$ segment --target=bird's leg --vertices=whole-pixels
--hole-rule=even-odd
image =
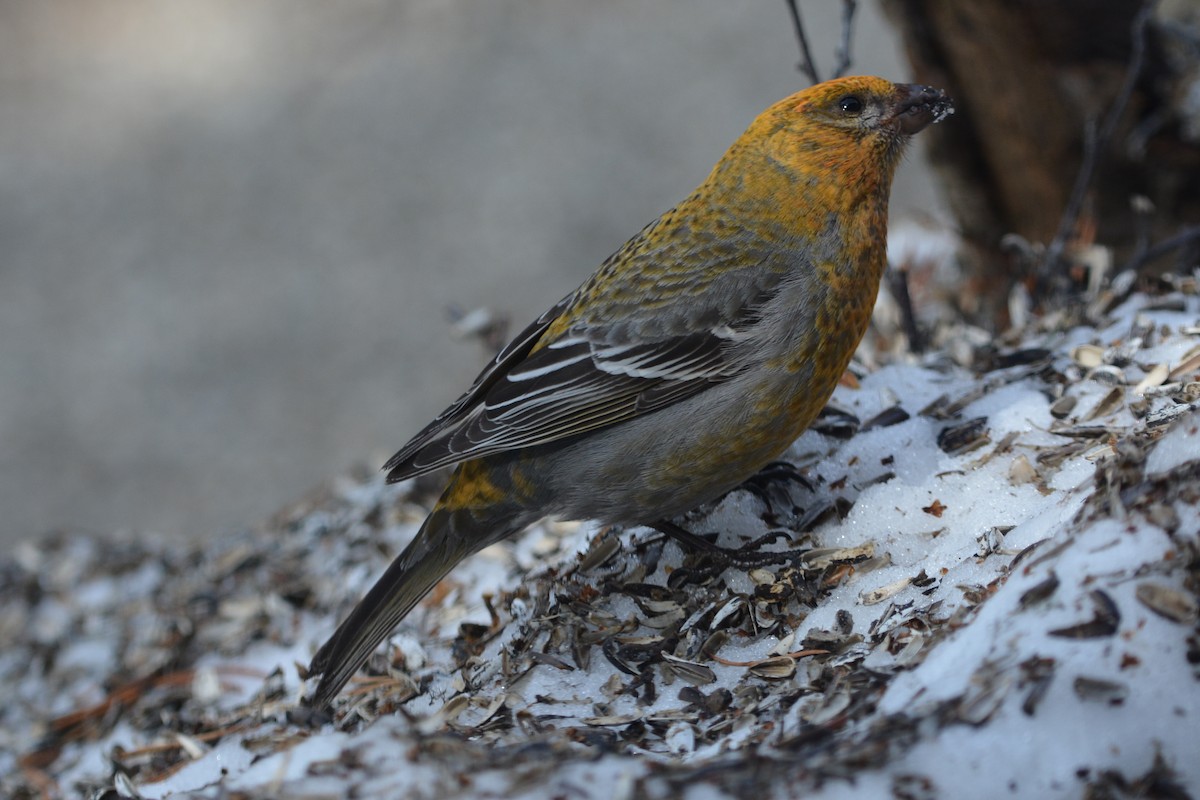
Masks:
[[[762,552],[760,548],[785,534],[779,531],[771,532],[755,539],[739,548],[733,549],[723,548],[703,537],[693,533],[670,521],[664,519],[650,523],[650,526],[678,542],[686,549],[711,555],[723,566],[734,566],[745,569],[786,562],[792,558],[796,551]]]

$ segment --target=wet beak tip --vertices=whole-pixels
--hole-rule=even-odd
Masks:
[[[943,92],[928,86],[908,86],[909,94],[907,100],[902,102],[897,117],[902,131],[909,135],[915,134],[929,125],[938,123],[954,113],[953,101]]]

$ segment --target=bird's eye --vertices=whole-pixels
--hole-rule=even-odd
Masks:
[[[840,111],[848,115],[856,115],[862,111],[864,105],[861,99],[855,95],[847,95],[837,101],[837,106]]]

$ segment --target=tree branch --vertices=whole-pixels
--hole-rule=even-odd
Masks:
[[[1046,249],[1043,265],[1043,273],[1058,269],[1067,241],[1074,230],[1100,156],[1107,149],[1113,134],[1124,112],[1144,65],[1146,44],[1146,30],[1157,0],[1145,0],[1132,25],[1132,53],[1122,86],[1098,132],[1093,129],[1086,132],[1083,160],[1068,202],[1056,234]]]

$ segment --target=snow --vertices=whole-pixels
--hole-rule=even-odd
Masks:
[[[1149,475],[1154,476],[1164,475],[1187,464],[1200,460],[1200,426],[1193,424],[1179,424],[1167,433],[1158,443],[1147,459],[1146,470]]]
[[[222,597],[220,587],[244,557],[270,564],[280,553],[234,542],[212,550],[208,564],[218,605],[209,631],[222,648],[196,658],[191,700],[203,719],[225,719],[230,730],[157,781],[150,769],[118,783],[145,798],[250,796],[465,797],[681,797],[702,800],[754,794],[770,797],[1078,797],[1095,784],[1163,775],[1193,795],[1200,791],[1200,759],[1195,758],[1200,709],[1195,561],[1200,548],[1200,418],[1194,401],[1163,432],[1135,413],[1133,387],[1157,362],[1176,366],[1195,346],[1200,300],[1185,296],[1186,312],[1145,310],[1149,299],[1135,294],[1105,325],[1029,335],[1028,346],[1048,347],[1057,382],[1041,367],[1013,367],[976,375],[932,354],[922,362],[890,364],[837,391],[833,401],[864,421],[898,404],[909,418],[840,440],[812,429],[788,453],[819,486],[814,493],[850,506],[847,515],[822,518],[803,548],[866,548],[815,605],[795,613],[795,627],[727,637],[707,666],[714,680],[696,686],[704,697],[728,690],[739,713],[706,717],[682,698],[689,681],[678,671],[650,698],[595,647],[588,666],[552,663],[553,648],[530,647],[524,638],[551,636],[542,616],[585,582],[600,594],[588,613],[653,640],[645,602],[621,590],[623,576],[661,587],[686,558],[674,541],[662,544],[660,563],[641,574],[629,553],[652,545],[659,535],[649,530],[605,531],[593,524],[544,523],[459,565],[437,601],[419,606],[390,639],[399,680],[415,692],[381,715],[367,698],[339,702],[339,722],[312,727],[291,716],[304,687],[297,672],[338,619],[286,601],[287,592]],[[112,619],[146,605],[170,570],[152,559],[119,575],[85,577],[27,551],[8,570],[46,577],[27,646],[60,645],[53,667],[23,671],[11,652],[0,658],[0,671],[11,696],[43,696],[54,674],[72,673],[69,692],[49,696],[44,711],[25,706],[4,721],[44,732],[48,718],[100,701],[123,652],[104,637]],[[391,509],[383,546],[393,554],[414,533],[421,518],[409,484],[387,490],[375,479],[336,486],[340,504],[300,513],[288,536],[317,538],[304,546],[312,587],[344,612],[385,564],[367,517]],[[164,733],[126,719],[94,738],[71,742],[46,771],[61,792],[111,783],[113,746],[129,751],[162,742]],[[1074,366],[1068,353],[1081,342],[1118,348],[1134,325],[1149,320],[1158,334],[1125,367],[1122,400],[1097,419],[1085,419],[1112,388]],[[719,531],[722,546],[736,547],[771,530],[758,497],[737,491],[686,521],[695,532]],[[802,649],[804,640],[848,627],[846,648],[825,661],[796,657],[794,675],[777,680],[755,676],[748,664]],[[735,613],[778,573],[728,567],[703,600]],[[490,625],[487,595],[503,622],[464,665],[451,656],[463,621]],[[964,452],[948,453],[937,444],[943,428],[986,416],[986,442]],[[585,577],[577,562],[600,537],[620,535],[623,551]],[[5,732],[0,772],[19,774],[16,754],[29,751],[32,740]],[[949,419],[921,413],[944,397],[959,398],[986,389]],[[1057,420],[1050,409],[1059,391],[1080,398],[1070,420]],[[1146,599],[1154,589],[1180,599],[1183,612],[1155,610]],[[1103,424],[1105,436],[1078,439],[1065,427]],[[96,559],[94,548],[70,541],[77,560]],[[723,616],[701,616],[699,605],[688,619],[717,628]],[[1086,445],[1058,459],[1048,457],[1077,440]],[[1152,412],[1177,401],[1147,396]],[[826,743],[806,751],[807,735]]]

